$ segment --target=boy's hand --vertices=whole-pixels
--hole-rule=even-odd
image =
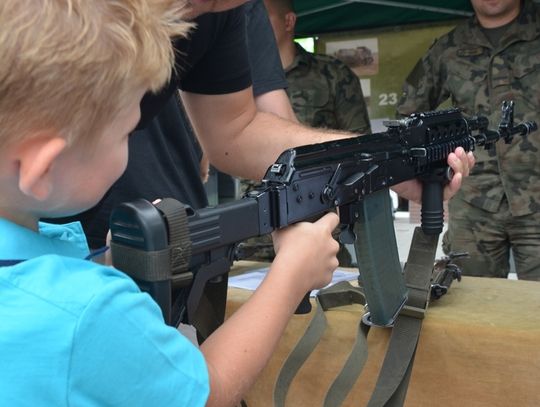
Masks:
[[[274,262],[283,265],[282,269],[301,286],[305,287],[304,293],[310,290],[323,287],[330,283],[334,271],[338,266],[337,254],[339,249],[339,244],[332,236],[332,231],[339,225],[339,217],[334,213],[328,213],[314,223],[302,222],[272,233],[276,255]]]
[[[462,147],[458,147],[454,152],[449,154],[447,162],[454,174],[450,183],[445,186],[443,199],[446,201],[455,195],[461,186],[462,179],[468,176],[470,171],[474,167],[475,161],[474,154],[471,152],[466,153]],[[391,187],[398,195],[402,197],[420,204],[422,197],[422,183],[416,179],[412,180],[406,181]]]

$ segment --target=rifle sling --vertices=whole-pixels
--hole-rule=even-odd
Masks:
[[[320,290],[316,297],[317,307],[314,315],[304,334],[289,355],[281,369],[274,388],[274,406],[283,407],[290,384],[302,366],[319,342],[326,328],[327,320],[324,311],[336,307],[353,304],[365,304],[364,295],[358,287],[354,287],[347,281],[336,284],[328,288]],[[366,339],[369,328],[363,329],[359,323],[359,329],[355,345],[345,366],[352,365],[349,369],[357,369],[359,374],[367,358],[367,346]],[[344,368],[336,379],[329,393],[333,397],[338,397],[342,394],[346,394],[355,382],[349,383],[351,376]]]
[[[409,292],[409,296],[405,307],[396,320],[391,336],[386,355],[373,393],[367,407],[384,407],[403,406],[422,324],[430,295],[430,285],[438,241],[438,235],[425,235],[421,228],[415,228],[407,262],[404,271],[405,279]]]
[[[369,407],[397,407],[403,406],[407,390],[419,336],[422,319],[401,315],[396,320],[392,332],[382,367],[372,395],[367,405]]]
[[[415,230],[404,272],[409,294],[407,304],[395,321],[390,340],[374,391],[367,407],[395,407],[403,405],[407,390],[422,323],[430,293],[430,285],[438,239],[438,235],[426,236],[418,226]],[[365,304],[365,300],[360,289],[351,285],[346,281],[320,291],[317,297],[317,308],[314,316],[304,334],[290,354],[281,369],[274,390],[274,407],[284,407],[288,389],[296,374],[319,342],[326,327],[325,311],[332,308],[355,303]],[[360,320],[356,341],[342,369],[330,387],[325,397],[324,407],[340,406],[355,383],[361,372],[368,355],[367,338],[369,327]]]
[[[323,407],[340,406],[354,385],[363,368],[368,356],[368,349],[367,336],[371,326],[364,324],[360,319],[358,326],[358,331],[355,343],[342,369],[339,373],[326,394]]]

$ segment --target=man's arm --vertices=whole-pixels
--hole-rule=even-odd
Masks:
[[[204,95],[185,92],[181,92],[186,108],[198,135],[204,150],[208,155],[210,162],[220,170],[229,174],[243,178],[259,180],[263,177],[267,169],[284,150],[292,147],[348,137],[350,135],[344,132],[316,130],[281,118],[273,114],[258,111],[250,87],[241,91],[224,95]]]
[[[293,110],[287,95],[283,89],[276,89],[276,90],[265,93],[255,97],[255,103],[258,111],[263,112],[270,113],[290,121],[299,123],[297,118]],[[207,154],[203,153],[200,163],[201,177],[204,183],[208,182],[210,163]]]
[[[292,107],[289,99],[284,89],[277,89],[273,91],[265,93],[255,97],[255,102],[258,111],[263,112],[270,113],[293,122],[299,123]]]
[[[253,0],[244,6],[246,10],[246,36],[255,102],[258,111],[270,113],[291,121],[298,122],[284,88],[287,88],[287,80],[281,64],[281,60],[270,21],[264,4],[262,0]]]

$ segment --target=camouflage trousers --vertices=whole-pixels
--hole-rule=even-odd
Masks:
[[[269,262],[273,261],[275,254],[272,239],[270,235],[266,235],[246,240],[246,241],[240,244],[239,257],[243,260],[247,260]],[[340,267],[352,267],[356,265],[349,251],[344,245],[340,243],[340,248],[337,256]],[[244,194],[252,190],[259,183],[249,180],[241,180],[240,183],[241,189]],[[338,234],[337,229],[334,233],[334,236],[337,240]]]
[[[510,252],[513,254],[518,279],[540,281],[540,212],[518,217],[512,216],[505,198],[501,204],[498,212],[494,213],[484,211],[456,197],[449,202],[449,217],[448,230],[443,239],[443,249],[445,253],[467,251],[470,257],[457,259],[454,262],[461,267],[464,275],[474,276],[507,278],[510,270]]]

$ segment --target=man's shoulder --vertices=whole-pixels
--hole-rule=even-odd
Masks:
[[[451,52],[466,43],[470,43],[471,37],[476,36],[476,32],[472,28],[471,20],[466,20],[459,23],[451,30],[435,39],[429,49],[428,53],[433,54],[441,54]]]
[[[328,66],[334,69],[349,69],[347,65],[342,61],[336,57],[326,54],[321,53],[317,54],[312,54],[314,59],[316,60],[318,64]]]
[[[345,77],[350,78],[355,78],[356,76],[349,66],[339,59],[333,56],[325,54],[312,54],[313,62],[311,66],[311,70],[325,76],[330,80],[334,79],[336,80],[341,79]]]
[[[540,25],[540,7],[535,1],[527,0],[524,6],[524,10],[523,17],[521,21],[524,25],[532,24],[536,25]]]

